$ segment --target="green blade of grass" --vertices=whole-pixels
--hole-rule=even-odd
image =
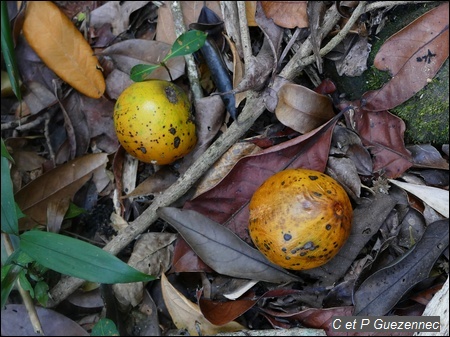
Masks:
[[[83,279],[94,282],[110,284],[121,283],[125,283],[154,280],[156,277],[142,273],[131,267],[113,255],[95,246],[77,239],[54,233],[33,230],[21,234],[21,249],[40,264],[59,273]]]
[[[11,178],[10,173],[9,162],[8,158],[12,159],[6,149],[3,139],[1,141],[1,182],[2,180],[1,189],[1,230],[6,233],[18,235],[18,216],[15,203],[13,191],[13,187]]]
[[[6,68],[11,84],[12,90],[20,102],[22,99],[20,89],[18,70],[15,58],[14,49],[14,44],[13,44],[11,31],[6,1],[1,1],[1,50],[3,54],[4,59]]]

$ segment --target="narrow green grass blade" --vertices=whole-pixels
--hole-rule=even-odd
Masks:
[[[1,230],[6,233],[18,235],[18,217],[14,198],[12,181],[10,174],[9,162],[8,158],[12,159],[6,149],[6,147],[2,138],[1,143],[1,147],[2,151],[1,158],[1,222]]]
[[[14,46],[12,38],[6,1],[1,1],[1,49],[4,59],[6,68],[11,84],[12,90],[20,102],[22,99],[20,90],[19,75],[14,52]]]
[[[34,230],[23,233],[20,237],[21,241],[21,249],[40,264],[59,273],[68,275],[94,282],[110,284],[121,283],[125,283],[154,280],[156,277],[142,273],[131,267],[113,255],[95,246],[80,240],[59,234]]]

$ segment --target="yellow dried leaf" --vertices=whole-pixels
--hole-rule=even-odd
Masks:
[[[102,96],[105,90],[105,81],[98,60],[93,54],[93,50],[83,36],[64,13],[53,3],[49,1],[28,1],[23,28],[23,33],[29,44],[47,66],[52,70],[62,79],[84,95],[94,98],[98,98]]]

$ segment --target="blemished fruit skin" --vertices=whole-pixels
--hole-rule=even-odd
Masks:
[[[161,165],[171,164],[176,160],[183,157],[191,151],[197,143],[196,126],[191,111],[191,104],[185,92],[178,86],[170,82],[162,80],[152,80],[134,83],[124,90],[117,100],[114,109],[114,120],[115,130],[119,141],[126,151],[133,156],[143,162]]]
[[[326,263],[334,257],[343,246],[350,235],[353,210],[350,199],[345,191],[339,183],[328,175],[317,171],[304,169],[289,169],[279,172],[268,178],[254,193],[249,203],[249,233],[254,244],[270,261],[284,268],[292,270],[305,270],[318,267]]]

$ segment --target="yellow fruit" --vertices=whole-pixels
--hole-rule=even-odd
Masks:
[[[335,256],[346,241],[350,233],[353,209],[348,196],[345,191],[337,181],[321,172],[304,169],[289,169],[277,173],[266,180],[256,191],[252,197],[249,206],[249,233],[256,247],[272,262],[286,269],[299,270],[311,269],[323,265]]]
[[[133,84],[123,91],[117,100],[114,109],[114,123],[117,136],[119,141],[126,151],[143,162],[164,165],[169,164],[189,153],[194,147],[197,141],[196,128],[191,111],[191,107],[188,97],[182,89],[173,83],[162,80],[151,80]]]

